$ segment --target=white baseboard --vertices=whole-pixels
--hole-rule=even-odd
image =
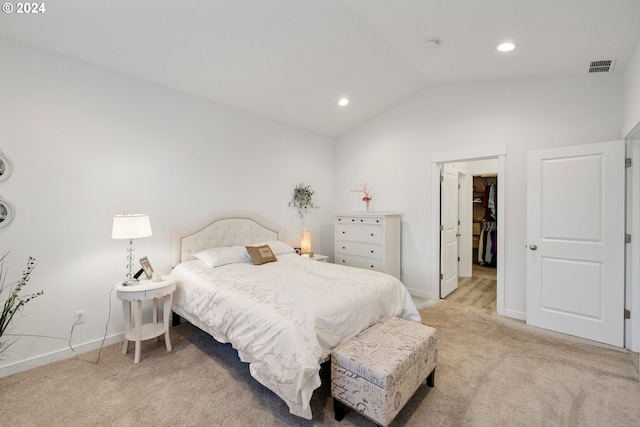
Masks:
[[[75,353],[68,347],[32,358],[16,362],[0,367],[0,378],[4,377],[62,360],[66,359],[94,350],[99,349],[102,344],[103,338],[99,339],[74,346]],[[115,344],[124,340],[124,332],[109,336],[104,340],[104,346]]]
[[[415,289],[407,288],[410,294],[410,295],[422,298],[431,299],[431,294],[433,293],[429,292]]]
[[[526,321],[526,313],[513,310],[505,309],[504,316],[521,320]]]

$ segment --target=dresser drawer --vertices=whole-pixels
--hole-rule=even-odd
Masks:
[[[335,261],[336,264],[361,268],[373,270],[378,271],[383,271],[383,261],[380,259],[376,259],[364,258],[353,256],[343,256],[338,254]]]
[[[345,225],[336,225],[336,239],[339,241],[345,240],[350,241],[354,241],[366,243],[382,244],[383,240],[383,230],[381,226],[373,226],[369,225],[367,226]]]
[[[367,257],[381,259],[383,258],[383,250],[382,246],[378,245],[359,243],[352,242],[348,241],[338,241],[336,245],[336,250],[339,254],[346,255],[354,255]]]
[[[359,224],[378,225],[382,225],[384,222],[384,217],[380,216],[381,217],[373,216],[369,217],[349,216],[336,216],[336,224]]]

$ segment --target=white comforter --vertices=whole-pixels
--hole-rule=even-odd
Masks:
[[[258,266],[248,263],[238,263],[212,268],[197,260],[179,264],[171,273],[180,281],[173,299],[173,310],[221,342],[230,342],[237,350],[242,361],[250,363],[250,373],[254,378],[277,394],[287,403],[292,414],[311,420],[310,400],[313,392],[320,384],[320,364],[342,340],[350,338],[385,317],[396,316],[415,321],[421,320],[408,292],[400,281],[389,275],[367,270],[319,262],[294,254],[278,255],[278,261]]]

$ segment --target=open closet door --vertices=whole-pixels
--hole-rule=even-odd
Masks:
[[[452,292],[458,287],[458,179],[458,171],[453,164],[444,164],[442,169],[441,190],[441,255],[440,298],[444,298]]]
[[[528,152],[527,190],[527,324],[622,347],[624,343],[624,311],[625,223],[625,147],[623,141],[608,142]]]

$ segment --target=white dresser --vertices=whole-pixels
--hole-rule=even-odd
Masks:
[[[400,279],[401,275],[401,215],[393,213],[337,213],[335,219],[335,263],[384,272]]]

